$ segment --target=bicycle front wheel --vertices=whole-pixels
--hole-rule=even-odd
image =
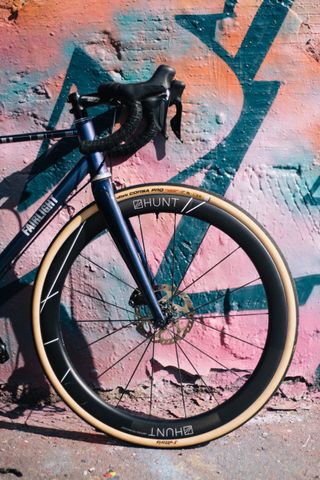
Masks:
[[[84,209],[64,227],[49,248],[41,264],[35,284],[33,300],[33,329],[37,351],[48,379],[65,402],[87,422],[106,433],[136,444],[159,447],[181,447],[205,442],[221,436],[240,426],[258,412],[278,387],[289,365],[296,339],[297,313],[295,290],[284,260],[269,236],[250,216],[233,204],[218,196],[195,188],[170,184],[153,184],[134,187],[117,192],[117,198],[123,215],[132,225],[151,270],[157,297],[168,322],[162,330],[155,328],[149,311],[137,287],[106,229],[104,221],[95,204]]]

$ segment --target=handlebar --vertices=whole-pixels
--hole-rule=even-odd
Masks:
[[[92,141],[80,141],[80,149],[81,153],[86,154],[93,153],[98,151],[102,152],[107,150],[111,153],[113,150],[121,145],[121,142],[125,141],[129,137],[135,132],[143,117],[142,112],[142,107],[141,102],[133,102],[127,105],[128,109],[128,115],[126,120],[124,124],[116,131],[109,135],[98,138]]]
[[[166,65],[160,65],[149,81],[132,84],[123,84],[112,82],[99,86],[97,93],[80,96],[80,103],[85,108],[103,104],[108,104],[127,107],[128,112],[126,120],[118,130],[109,135],[98,138],[92,141],[80,141],[80,151],[85,154],[101,151],[107,151],[109,157],[131,155],[150,141],[160,132],[166,135],[166,119],[169,106],[176,105],[177,113],[171,121],[171,127],[181,141],[180,131],[182,107],[181,102],[181,96],[185,86],[181,81],[173,80],[176,70]],[[145,127],[135,135],[143,120],[145,121]]]

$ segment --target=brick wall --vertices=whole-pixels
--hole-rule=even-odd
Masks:
[[[0,4],[1,58],[0,83],[0,133],[5,134],[40,130],[48,126],[66,128],[72,120],[64,103],[73,83],[83,92],[93,90],[104,80],[138,81],[147,79],[159,63],[167,63],[175,67],[179,78],[187,83],[182,145],[171,135],[160,162],[153,145],[148,145],[125,164],[114,167],[114,178],[119,186],[149,181],[174,181],[199,185],[224,195],[246,209],[262,223],[278,243],[289,264],[297,286],[300,309],[300,328],[296,354],[288,375],[310,386],[319,382],[319,316],[320,250],[319,245],[320,153],[320,79],[319,70],[320,48],[320,5],[314,0],[295,1],[287,0],[218,0],[209,5],[204,0],[136,1],[92,0],[87,8],[78,0],[7,0]],[[0,287],[0,334],[9,345],[12,360],[0,368],[0,384],[40,386],[44,381],[32,346],[29,317],[31,286],[39,260],[54,234],[70,215],[92,198],[89,190],[69,209],[65,209],[22,258]],[[77,158],[76,151],[72,148],[63,152],[63,160],[51,165],[44,156],[50,146],[45,142],[7,145],[0,148],[0,248],[4,246],[36,209],[43,194],[50,191]]]

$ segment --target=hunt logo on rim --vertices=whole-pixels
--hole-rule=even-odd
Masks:
[[[158,428],[160,427],[155,428],[151,427],[151,432],[149,435],[150,437],[167,438],[183,437],[191,435],[195,434],[194,433],[192,425],[185,425],[187,426],[180,427],[170,428],[172,427],[162,428]]]
[[[174,197],[152,197],[150,198],[142,198],[133,200],[133,206],[135,210],[144,209],[142,208],[149,207],[153,207],[157,208],[164,207],[175,207],[178,200],[178,198]]]

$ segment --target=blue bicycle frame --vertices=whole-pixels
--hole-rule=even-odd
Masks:
[[[103,156],[99,151],[81,158],[22,228],[0,255],[0,277],[9,269],[22,250],[26,248],[43,227],[88,173],[90,173],[92,189],[95,200],[106,222],[107,227],[121,255],[135,280],[142,295],[151,311],[156,327],[163,327],[166,322],[156,297],[154,290],[150,272],[144,255],[137,238],[130,223],[124,219],[115,197],[110,171],[104,162]],[[73,107],[72,111],[75,116],[75,129],[8,136],[0,136],[0,143],[6,143],[36,140],[47,138],[60,138],[70,136],[77,136],[81,140],[93,140],[96,136],[92,120],[88,118],[85,110],[79,107],[79,96],[76,92],[69,96],[69,101]]]

